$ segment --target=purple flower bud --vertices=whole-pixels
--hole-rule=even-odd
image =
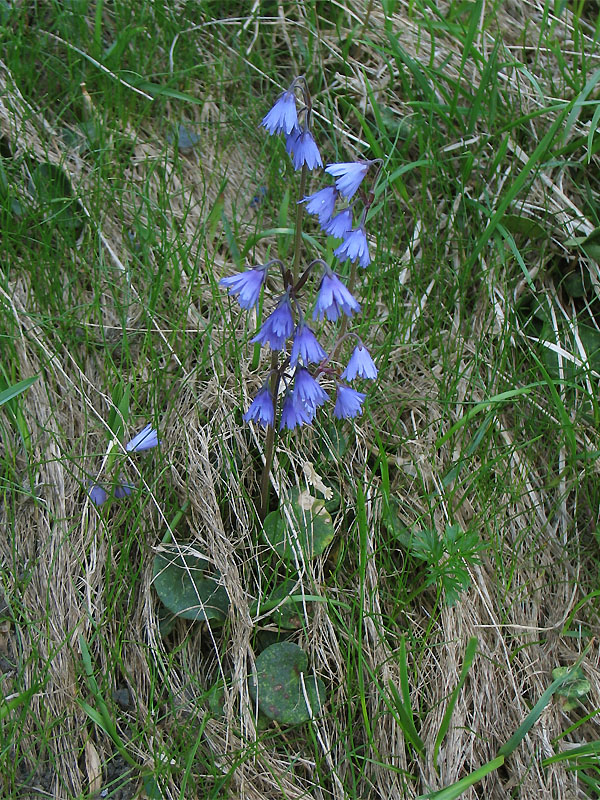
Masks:
[[[308,129],[303,129],[292,132],[287,138],[286,143],[286,150],[291,156],[295,170],[299,169],[304,165],[311,170],[317,167],[322,167],[323,163],[317,146],[311,133]]]
[[[114,494],[115,499],[122,499],[128,496],[130,496],[134,488],[134,486],[126,481],[122,475],[119,475],[119,482],[115,489]]]
[[[290,364],[291,368],[297,365],[299,358],[301,358],[304,365],[311,363],[319,363],[327,357],[327,353],[321,346],[315,336],[311,328],[303,322],[297,327],[292,346]]]
[[[333,213],[337,196],[337,190],[333,187],[326,187],[311,195],[303,198],[300,202],[305,202],[307,212],[318,216],[319,224],[323,227],[330,219]]]
[[[300,403],[295,402],[293,395],[288,392],[285,397],[283,405],[280,423],[280,430],[287,429],[291,430],[298,426],[311,423],[314,417],[314,411],[312,412]]]
[[[364,226],[361,226],[345,234],[343,242],[334,251],[334,255],[342,261],[348,259],[355,262],[358,259],[360,266],[364,268],[370,264],[371,260]]]
[[[335,184],[340,193],[349,200],[355,194],[365,176],[368,169],[373,161],[359,161],[357,162],[345,162],[328,164],[324,171],[336,178]]]
[[[340,212],[325,225],[323,226],[323,230],[330,235],[337,238],[341,238],[352,229],[352,208],[346,208]]]
[[[304,406],[308,413],[314,415],[318,407],[324,404],[328,399],[328,395],[323,389],[315,378],[304,368],[297,368],[295,373],[294,386],[292,393],[292,397],[296,403]]]
[[[288,135],[298,127],[298,121],[296,104],[296,100],[293,87],[281,94],[273,106],[263,119],[261,124],[268,130],[271,135],[282,132]]]
[[[374,380],[377,376],[377,368],[366,348],[361,343],[354,349],[347,366],[340,378],[351,381],[358,377]]]
[[[238,302],[242,308],[249,309],[257,305],[259,298],[261,289],[265,280],[268,267],[268,265],[254,267],[239,274],[227,277],[220,280],[219,285],[225,286],[228,290],[229,294],[234,297],[238,294]]]
[[[265,385],[258,393],[243,418],[247,422],[255,420],[264,427],[274,424],[274,405],[273,398],[269,386]]]
[[[88,487],[88,495],[90,499],[96,506],[100,506],[108,499],[108,495],[105,489],[101,485],[97,484],[90,484]]]
[[[157,431],[151,425],[147,425],[144,429],[134,436],[126,445],[126,450],[129,452],[140,452],[157,446],[159,442]]]
[[[343,313],[349,316],[356,312],[360,311],[360,305],[341,281],[336,274],[329,270],[323,276],[319,289],[315,307],[313,314],[314,319],[321,319],[325,317],[331,321],[336,321]]]
[[[334,409],[334,416],[339,419],[347,418],[351,418],[362,414],[362,405],[367,395],[342,384],[338,384],[336,401]]]
[[[257,342],[263,345],[268,343],[272,350],[282,350],[287,339],[292,335],[294,328],[291,306],[288,294],[285,294],[282,298],[274,311],[267,317],[259,331],[251,341],[252,343]]]

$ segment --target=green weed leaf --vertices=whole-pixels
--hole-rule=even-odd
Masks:
[[[154,560],[154,586],[163,604],[176,616],[195,621],[213,620],[219,623],[224,621],[229,607],[229,598],[225,589],[220,583],[220,573],[210,570],[208,561],[180,547],[157,553]]]
[[[324,501],[300,494],[299,489],[294,489],[291,494],[290,498],[281,509],[271,512],[266,518],[263,525],[264,536],[282,559],[294,561],[300,557],[311,558],[321,555],[334,538],[334,529],[330,514],[326,511]]]
[[[427,563],[428,569],[427,585],[437,585],[443,593],[447,605],[452,606],[471,583],[467,566],[479,563],[478,552],[484,547],[475,532],[463,531],[458,525],[447,525],[441,537],[436,530],[425,529],[414,531],[410,540],[408,548],[410,553],[414,558]]]
[[[297,645],[291,642],[278,642],[266,648],[256,659],[257,685],[251,677],[249,684],[249,691],[252,699],[257,700],[261,712],[271,719],[290,725],[299,724],[319,714],[325,693],[324,686],[321,680],[307,674],[308,660],[305,652]],[[310,709],[308,708],[301,683],[301,673],[303,678]]]

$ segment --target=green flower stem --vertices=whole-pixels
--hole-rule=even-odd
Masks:
[[[269,512],[269,498],[270,478],[275,448],[276,430],[274,424],[267,429],[265,445],[265,460],[261,477],[259,518],[263,522]],[[302,222],[304,210],[304,205],[298,201],[296,208],[293,263],[293,285],[298,282],[301,252],[302,234]],[[277,411],[277,391],[279,383],[279,352],[273,350],[271,358],[271,391],[274,399],[275,411]],[[299,201],[305,196],[308,172],[307,166],[303,164],[301,172],[299,194]]]
[[[265,446],[265,460],[261,477],[259,518],[262,523],[269,512],[269,500],[270,476],[274,454],[275,438],[276,431],[275,426],[275,419],[274,424],[267,427]],[[271,358],[271,372],[270,387],[274,402],[276,412],[277,409],[277,400],[276,395],[279,381],[277,372],[279,355],[278,351],[272,351]]]
[[[304,203],[298,202],[296,206],[296,217],[294,243],[293,276],[294,286],[298,279],[301,250],[302,230],[302,221],[304,210]],[[301,172],[299,196],[299,201],[303,199],[305,195],[308,171],[306,164],[303,164]]]

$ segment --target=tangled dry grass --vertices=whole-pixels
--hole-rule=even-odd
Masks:
[[[212,281],[230,268],[219,240],[198,247],[198,231],[218,196],[223,158],[211,126],[226,99],[215,95],[195,120],[203,134],[202,160],[194,151],[173,167],[172,152],[164,144],[164,122],[149,118],[141,129],[118,132],[131,138],[131,157],[120,205],[103,207],[101,219],[85,203],[96,179],[83,155],[65,145],[49,109],[34,108],[20,93],[5,65],[0,66],[0,130],[14,157],[25,154],[23,186],[27,186],[26,163],[51,162],[67,172],[100,243],[105,267],[101,330],[82,314],[79,324],[104,342],[150,331],[164,354],[164,370],[177,375],[162,436],[168,457],[160,480],[147,484],[147,500],[136,519],[138,548],[123,557],[138,560],[142,578],[138,585],[118,587],[130,612],[124,620],[107,614],[107,584],[119,559],[118,515],[109,522],[86,500],[83,454],[98,451],[110,398],[98,349],[86,347],[70,353],[38,326],[31,270],[4,270],[1,298],[13,321],[13,337],[24,375],[42,375],[22,401],[32,436],[32,460],[27,463],[15,437],[10,447],[23,482],[10,504],[16,508],[14,529],[8,529],[8,503],[0,508],[0,547],[6,596],[14,614],[36,624],[4,627],[1,647],[17,659],[30,687],[47,678],[32,700],[32,718],[52,720],[50,746],[56,770],[51,791],[56,798],[79,797],[92,787],[114,747],[83,710],[79,636],[89,642],[100,674],[110,675],[113,661],[101,642],[119,642],[123,678],[133,697],[130,728],[143,733],[128,742],[131,755],[143,765],[168,757],[176,746],[169,719],[187,720],[192,737],[204,713],[197,703],[199,688],[227,675],[224,719],[209,719],[202,736],[222,773],[231,772],[230,796],[245,798],[346,796],[347,758],[343,716],[359,702],[348,693],[347,642],[358,636],[353,617],[334,625],[323,603],[306,620],[296,639],[309,653],[311,666],[330,688],[330,702],[313,727],[331,781],[322,787],[323,767],[298,738],[258,737],[246,680],[254,661],[251,601],[261,594],[262,545],[255,537],[247,499],[256,489],[258,440],[237,425],[236,410],[255,391],[259,378],[242,367],[241,386],[222,369],[223,346],[233,326],[243,335],[243,320],[227,320],[220,331],[208,323]],[[440,501],[435,514],[441,528],[451,518],[466,527],[492,519],[497,542],[471,571],[472,589],[455,605],[434,616],[433,598],[423,599],[397,619],[388,575],[382,574],[379,532],[382,511],[377,482],[370,472],[374,422],[396,442],[389,459],[390,481],[408,527],[428,512],[423,497],[436,493],[460,454],[461,439],[436,447],[437,435],[463,416],[461,401],[477,403],[496,392],[497,339],[516,300],[499,278],[485,277],[470,326],[449,320],[446,343],[460,380],[458,401],[453,408],[438,401],[440,370],[436,352],[416,345],[410,331],[429,312],[428,294],[412,294],[411,277],[426,249],[416,219],[407,251],[390,252],[390,263],[406,290],[407,326],[390,356],[385,385],[378,387],[382,410],[356,428],[348,454],[333,476],[347,499],[358,482],[368,488],[365,582],[356,581],[356,548],[346,548],[345,582],[331,583],[323,560],[301,564],[301,580],[307,589],[342,603],[363,592],[364,626],[359,646],[368,676],[365,713],[373,737],[355,729],[354,743],[363,738],[365,762],[358,797],[409,797],[450,784],[494,757],[547,687],[554,666],[574,663],[581,654],[581,641],[561,634],[585,592],[585,564],[572,559],[578,537],[590,534],[596,510],[582,508],[577,486],[560,478],[550,487],[543,453],[522,445],[522,420],[510,410],[499,411],[494,420],[495,444],[487,494],[453,492],[453,508]],[[170,522],[163,513],[160,484],[190,503],[182,538],[192,537],[221,573],[232,603],[224,640],[206,628],[180,627],[175,651],[168,650],[158,631],[158,606],[151,586],[153,553]],[[167,185],[173,234],[199,266],[197,289],[178,333],[190,340],[210,329],[212,371],[197,371],[190,347],[183,356],[166,314],[169,297],[153,317],[143,310],[145,290],[130,279],[126,235],[134,220],[143,219],[142,196],[157,208]],[[466,797],[568,799],[587,796],[564,765],[539,766],[571,721],[559,702],[553,702],[503,769],[490,775]],[[423,713],[421,736],[426,743],[434,742],[449,693],[457,683],[467,640],[475,635],[480,646],[435,765],[431,756],[412,762],[398,721],[383,703],[378,686],[399,685],[398,645],[406,632],[410,641],[428,640],[428,648],[409,653],[413,705]],[[577,208],[577,192],[548,171],[538,173],[520,210],[555,222],[557,245],[562,248],[566,233],[589,232],[594,226]],[[400,118],[409,112],[377,50],[357,47],[346,57],[351,76],[336,74],[329,88],[334,98],[337,84],[354,93],[357,106],[368,114],[370,100],[364,77]],[[434,48],[401,3],[392,23],[403,47],[414,59],[442,64],[449,80],[476,83],[480,74],[469,62],[461,64],[461,43],[441,33]],[[497,14],[498,34],[507,53],[539,47],[542,7],[535,3],[507,4]],[[293,438],[282,453],[289,463],[285,476],[276,470],[276,492],[304,483],[305,464],[314,457],[314,436]],[[229,145],[225,209],[248,190],[253,154],[244,144]],[[274,26],[292,64],[297,56],[290,37],[303,34],[302,4],[288,11],[279,3],[279,18],[251,24]],[[543,102],[520,71],[506,66],[504,92],[520,93],[525,113]],[[589,708],[600,708],[599,650],[594,641],[581,664],[590,683]],[[323,30],[318,52],[324,70],[341,59],[340,38]],[[158,717],[152,688],[158,681],[177,703]],[[599,739],[593,717],[565,741],[575,743]],[[385,19],[374,8],[366,32],[375,43],[384,37]],[[586,605],[571,620],[598,635],[598,620]],[[430,198],[442,225],[452,231],[457,211]],[[580,425],[577,435],[582,450],[597,449],[597,431]],[[348,31],[365,17],[361,2],[346,2]],[[564,51],[574,48],[568,14],[553,22],[564,38]],[[114,286],[132,295],[125,322],[115,303]],[[450,262],[462,259],[460,241],[449,235],[446,256]],[[485,186],[498,195],[509,175],[495,173]],[[12,695],[14,674],[8,671],[1,678],[3,696]],[[37,726],[26,731],[32,756],[38,752]],[[479,50],[490,53],[493,45],[489,32],[479,35]],[[516,142],[509,143],[517,165],[529,157]],[[544,95],[551,96],[552,55],[549,51]],[[87,270],[74,246],[72,273]],[[550,427],[562,424],[541,400]],[[91,290],[83,284],[77,296],[82,309]],[[179,787],[172,777],[167,796],[179,797]],[[98,757],[81,759],[87,741]],[[421,774],[408,781],[403,774],[416,766]],[[345,141],[351,151],[360,137],[355,133]],[[149,370],[139,349],[139,374]],[[160,252],[154,251],[151,269],[159,269]],[[550,113],[530,123],[547,126]],[[182,271],[182,296],[191,290]],[[339,516],[338,536],[349,536]]]

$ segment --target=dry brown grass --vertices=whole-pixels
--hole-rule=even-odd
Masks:
[[[89,781],[80,754],[86,739],[93,738],[102,763],[113,747],[77,703],[87,696],[81,673],[78,636],[90,641],[100,675],[109,675],[112,661],[94,633],[101,624],[103,641],[122,641],[121,656],[132,697],[131,728],[144,733],[128,746],[140,764],[152,764],[158,752],[168,757],[174,746],[168,719],[155,724],[150,715],[151,687],[161,681],[178,703],[172,712],[179,721],[189,716],[190,738],[198,727],[197,685],[228,675],[224,720],[210,719],[202,737],[222,772],[232,769],[230,796],[244,798],[346,797],[342,787],[348,775],[344,712],[359,701],[348,693],[347,639],[355,636],[350,615],[346,632],[319,606],[296,637],[332,694],[325,715],[313,723],[325,769],[302,741],[289,736],[281,749],[276,738],[259,739],[245,679],[253,665],[251,600],[260,593],[262,544],[257,543],[245,494],[228,464],[236,460],[248,491],[256,491],[256,453],[261,439],[238,427],[234,415],[241,402],[236,378],[223,382],[218,362],[226,331],[211,330],[215,377],[183,361],[164,317],[150,320],[157,340],[163,343],[166,370],[179,368],[167,424],[161,432],[169,462],[162,479],[182,501],[188,498],[187,531],[219,570],[232,602],[225,644],[207,628],[179,627],[177,657],[167,650],[157,628],[157,603],[151,587],[152,555],[167,526],[160,493],[148,486],[148,501],[139,517],[139,552],[144,577],[137,587],[121,587],[131,612],[125,621],[106,616],[107,563],[118,556],[111,541],[121,517],[102,517],[81,492],[80,453],[94,451],[110,402],[100,357],[93,351],[83,358],[58,349],[37,330],[31,288],[22,274],[2,290],[2,301],[13,315],[22,375],[42,374],[22,401],[33,434],[35,462],[26,492],[17,499],[15,529],[0,536],[8,599],[27,568],[32,576],[19,600],[32,626],[7,631],[4,647],[16,654],[30,686],[46,664],[49,678],[32,702],[32,716],[53,721],[50,744],[57,770],[52,796],[65,799],[86,793]],[[543,454],[523,446],[519,420],[508,411],[496,415],[492,497],[451,495],[458,508],[439,502],[435,518],[440,527],[450,518],[466,527],[493,517],[498,549],[510,574],[510,591],[505,597],[498,582],[499,566],[489,553],[471,573],[473,588],[454,606],[434,615],[433,598],[420,601],[400,618],[379,566],[381,501],[368,465],[373,441],[368,421],[361,421],[337,475],[349,514],[357,481],[369,489],[362,655],[367,669],[382,685],[399,684],[398,637],[408,631],[410,640],[428,639],[428,647],[410,654],[413,703],[425,712],[421,736],[428,745],[435,739],[449,691],[456,685],[467,638],[477,636],[480,651],[458,702],[435,769],[431,756],[416,762],[420,775],[406,787],[399,771],[413,769],[399,724],[384,706],[374,681],[366,687],[366,712],[377,748],[370,746],[365,731],[354,730],[355,745],[363,736],[365,764],[359,790],[365,798],[398,798],[449,785],[494,756],[547,687],[553,667],[576,662],[581,642],[560,634],[581,596],[579,566],[565,551],[590,523],[578,506],[577,485],[561,480],[549,489]],[[101,236],[107,283],[126,286],[128,251],[124,238],[128,225],[143,214],[138,204],[142,185],[155,202],[168,183],[173,223],[180,241],[197,250],[197,230],[216,197],[223,157],[209,137],[225,98],[215,96],[195,120],[203,129],[202,158],[193,153],[174,171],[161,139],[165,121],[149,119],[134,135],[127,187],[120,207],[108,207],[91,223]],[[438,402],[439,366],[409,335],[390,356],[380,422],[383,428],[398,416],[397,453],[389,462],[393,490],[401,502],[401,519],[408,527],[428,511],[421,497],[437,490],[457,455],[457,440],[436,449],[437,419],[449,426],[463,415],[461,404],[452,409]],[[555,752],[554,742],[572,722],[559,702],[552,702],[504,768],[464,795],[501,800],[509,796],[558,800],[586,797],[563,764],[541,769],[541,759]],[[0,68],[0,130],[14,152],[62,166],[82,195],[94,182],[88,163],[58,137],[50,112],[32,107],[18,92],[6,66]],[[448,325],[448,348],[455,348],[463,401],[476,402],[495,392],[493,362],[496,338],[515,298],[495,281],[484,292],[469,331]],[[556,222],[559,244],[566,229],[588,232],[594,227],[577,208],[577,193],[540,173],[522,210]],[[365,48],[349,53],[350,77],[333,74],[330,89],[342,84],[366,112],[370,106],[362,73],[399,116],[408,111],[377,52]],[[508,52],[537,47],[541,4],[510,4],[497,13],[498,31]],[[301,564],[300,579],[309,592],[352,601],[360,587],[350,576],[345,587],[328,585],[322,560]],[[311,433],[290,440],[285,450],[290,465],[286,476],[277,475],[276,491],[305,483],[303,465],[313,457]],[[431,44],[403,4],[393,22],[403,47],[416,59],[429,61]],[[433,57],[452,79],[473,83],[479,74],[469,63],[460,76],[461,43],[440,33]],[[230,148],[226,209],[245,188],[254,153],[242,143]],[[303,35],[302,7],[279,4],[280,21],[273,21],[292,64],[296,56],[290,35]],[[197,337],[206,328],[211,289],[200,282],[182,334]],[[600,708],[599,649],[594,642],[582,663],[591,688],[585,707]],[[524,114],[540,101],[522,75],[507,67],[505,91],[521,93]],[[104,293],[102,339],[111,340],[123,327],[109,290]],[[417,226],[412,248],[394,253],[398,272],[418,268],[422,247]],[[341,55],[337,34],[324,32],[319,52],[324,70]],[[127,329],[142,330],[143,287],[133,285]],[[196,253],[203,270],[228,271],[226,252],[217,241],[207,263],[204,252]],[[427,293],[406,305],[414,322],[429,312]],[[574,742],[599,739],[593,718],[572,736]],[[362,18],[364,3],[346,2],[348,28]],[[375,40],[382,36],[383,17],[375,8],[367,32]],[[574,618],[598,636],[598,621],[586,608]],[[597,446],[596,430],[582,428],[577,431],[582,448]],[[572,45],[568,13],[555,23],[563,33],[565,53]],[[353,575],[357,560],[356,547],[347,547],[345,576]],[[245,373],[244,398],[251,397],[261,376]],[[1,680],[4,696],[11,695],[14,675],[6,671]],[[439,208],[441,225],[452,226],[453,208]],[[449,238],[448,259],[461,258],[460,245]],[[507,176],[490,176],[489,190],[498,191]],[[517,143],[510,143],[517,163],[526,157]],[[233,765],[249,742],[254,754]],[[179,787],[173,778],[166,796],[178,798]],[[479,43],[483,53],[493,46],[486,33]],[[29,734],[32,754],[38,746],[33,725]],[[319,775],[329,771],[329,786],[319,786]],[[547,77],[553,74],[552,53],[547,52]],[[356,146],[356,128],[343,144]],[[223,498],[228,497],[229,515],[222,518]],[[27,476],[27,466],[21,456],[17,468]],[[73,248],[74,267],[85,270]],[[470,358],[485,353],[472,368]]]

